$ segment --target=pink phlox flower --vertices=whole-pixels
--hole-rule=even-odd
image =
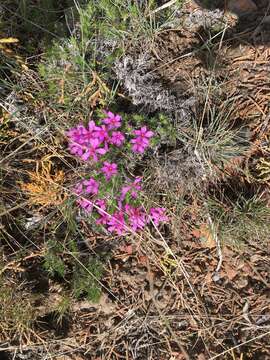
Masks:
[[[80,183],[76,184],[73,190],[76,195],[81,195],[83,192],[83,185],[81,181]]]
[[[66,133],[71,142],[74,142],[79,144],[83,144],[84,140],[84,137],[87,133],[88,132],[86,128],[81,124],[80,124],[76,127],[72,128]]]
[[[146,126],[142,127],[142,128],[138,130],[134,130],[134,132],[133,133],[139,137],[141,137],[143,139],[150,139],[153,135],[154,137],[154,132],[153,132],[149,130],[148,130]]]
[[[95,131],[101,128],[97,127],[94,121],[89,121],[87,130],[83,125],[79,125],[75,128],[70,129],[67,133],[70,142],[69,145],[69,149],[71,153],[80,157],[84,160],[88,160],[89,157],[92,157],[96,159],[96,153],[100,153],[100,150],[96,151],[95,150],[102,142],[98,139],[97,139],[95,135]]]
[[[83,156],[85,150],[83,146],[79,144],[72,142],[68,144],[68,147],[71,154],[76,155],[80,157],[82,157],[82,154]]]
[[[107,223],[109,232],[115,232],[119,235],[121,235],[124,233],[126,226],[123,212],[121,211],[117,211],[112,215]]]
[[[101,216],[108,215],[105,212],[105,211],[107,207],[107,201],[104,199],[97,199],[95,202],[96,207],[97,206],[96,210]]]
[[[144,153],[145,149],[147,148],[149,144],[149,140],[148,139],[144,139],[140,137],[138,137],[136,138],[131,140],[132,145],[133,143],[132,148],[133,152],[138,153]]]
[[[135,152],[139,153],[143,153],[145,150],[149,145],[149,141],[150,139],[154,134],[152,131],[148,130],[146,126],[145,126],[141,128],[142,129],[132,131],[134,132],[132,133],[137,136],[137,137],[131,140],[132,145],[133,143],[132,150]]]
[[[96,162],[99,160],[98,155],[102,155],[106,154],[107,150],[104,148],[99,148],[100,144],[100,141],[97,139],[92,139],[88,148],[85,153],[81,156],[82,159],[86,161],[90,158],[95,162]]]
[[[109,141],[109,136],[107,128],[105,125],[103,125],[101,126],[96,128],[95,132],[92,134],[97,138],[102,142],[106,142]]]
[[[131,225],[133,231],[137,231],[139,229],[143,229],[148,221],[147,216],[143,208],[141,207],[134,207],[128,204],[126,204],[125,207],[125,211],[128,216],[128,220],[130,225]]]
[[[110,143],[118,147],[122,146],[123,142],[124,144],[125,138],[125,137],[122,132],[118,131],[113,131],[115,132],[112,132],[110,140]]]
[[[88,131],[91,133],[98,129],[98,127],[95,122],[96,121],[90,120],[88,123]]]
[[[168,222],[169,220],[168,216],[165,214],[166,210],[165,208],[158,207],[156,208],[151,208],[150,211],[150,218],[156,226],[158,226],[160,222]]]
[[[107,225],[109,220],[110,220],[110,216],[106,214],[102,214],[96,221],[96,224],[101,225]]]
[[[66,132],[66,134],[69,139],[69,143],[68,145],[70,153],[74,155],[82,156],[82,155],[84,151],[84,144],[83,137],[87,132],[86,128],[82,125],[81,124],[76,127],[70,129],[70,130]]]
[[[81,198],[77,200],[77,204],[82,208],[88,213],[92,212],[93,208],[93,202],[89,200],[84,198]]]
[[[110,163],[106,161],[103,164],[103,168],[102,166],[101,170],[104,174],[107,180],[110,180],[113,175],[117,174],[117,164],[113,163]]]
[[[89,180],[85,180],[84,179],[83,184],[85,187],[85,192],[88,194],[96,195],[98,194],[99,184],[95,179],[91,178]]]
[[[121,126],[121,116],[117,114],[113,114],[113,113],[109,111],[104,113],[108,116],[101,121],[108,126],[108,130],[110,130],[118,128]]]
[[[91,143],[91,141],[95,138],[94,133],[98,128],[93,120],[90,120],[88,124],[88,128],[86,132],[82,135],[82,140],[84,145],[87,146]]]
[[[127,193],[130,192],[131,195],[133,199],[137,198],[138,194],[138,190],[139,192],[141,189],[141,185],[140,185],[142,178],[140,177],[136,177],[134,181],[131,183],[122,187],[121,192],[120,201],[123,201]]]

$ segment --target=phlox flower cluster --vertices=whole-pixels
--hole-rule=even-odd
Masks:
[[[149,142],[150,138],[155,134],[153,132],[148,130],[146,126],[145,126],[138,130],[134,130],[133,133],[133,134],[137,136],[135,138],[131,140],[132,146],[132,150],[135,152],[140,153],[144,153],[145,149],[149,146]]]
[[[119,172],[118,165],[114,162],[109,160],[114,158],[113,148],[120,148],[126,145],[128,138],[133,137],[129,140],[131,151],[142,154],[150,146],[150,140],[155,134],[145,126],[131,132],[131,134],[126,134],[123,130],[122,119],[120,115],[107,111],[104,118],[98,123],[90,120],[87,127],[81,124],[71,129],[67,132],[69,152],[74,155],[79,157],[84,161],[90,161],[94,167],[92,177],[79,181],[74,188],[73,192],[77,199],[77,205],[87,213],[93,215],[97,225],[102,225],[110,232],[122,235],[131,231],[138,231],[144,228],[147,224],[151,223],[157,226],[161,223],[168,221],[165,208],[158,207],[152,208],[147,212],[143,207],[137,205],[140,192],[142,191],[142,177],[136,177],[133,179],[124,179]],[[113,182],[114,178],[118,178],[118,182]],[[127,145],[126,150],[130,148]]]

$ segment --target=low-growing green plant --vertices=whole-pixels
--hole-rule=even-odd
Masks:
[[[61,255],[63,251],[63,245],[56,241],[52,240],[48,242],[47,247],[47,251],[44,256],[44,265],[43,263],[44,268],[48,273],[51,277],[57,275],[61,277],[64,277],[65,273],[65,264],[61,256]]]
[[[98,302],[101,295],[101,286],[99,282],[102,276],[103,272],[103,268],[102,264],[98,259],[94,258],[90,258],[87,264],[85,265],[75,262],[73,271],[72,286],[72,290],[74,295],[77,299],[84,295],[86,296],[88,300],[94,302]]]
[[[119,81],[114,79],[113,66],[118,58],[122,56],[130,45],[134,46],[143,39],[149,40],[166,22],[165,16],[170,19],[175,10],[168,9],[159,13],[151,15],[151,11],[157,5],[155,1],[149,0],[141,4],[130,0],[126,1],[118,0],[114,1],[108,0],[93,0],[82,6],[76,3],[79,20],[79,24],[71,34],[69,39],[55,42],[51,49],[47,49],[46,55],[43,61],[39,66],[39,72],[47,87],[38,95],[46,99],[53,99],[55,108],[59,110],[65,110],[70,113],[69,120],[72,126],[72,119],[83,110],[85,117],[89,114],[92,108],[98,104],[104,107],[111,103],[116,95]]]
[[[165,8],[163,12],[156,12],[154,11],[158,4],[157,0],[148,0],[141,2],[129,0],[125,1],[119,0],[112,1],[108,0],[95,0],[88,3],[86,7],[80,9],[81,26],[82,26],[84,34],[89,35],[91,33],[93,26],[100,31],[99,35],[107,39],[108,40],[117,38],[127,43],[129,40],[134,42],[143,37],[148,39],[165,26],[173,17],[177,8],[178,10],[181,5],[181,1],[179,1],[171,7]],[[96,20],[96,24],[90,25],[94,18]]]
[[[95,257],[90,257],[86,263],[81,262],[76,243],[72,240],[65,244],[55,240],[50,240],[47,245],[47,251],[44,256],[43,268],[47,271],[49,276],[53,278],[57,276],[65,279],[67,290],[61,300],[62,301],[57,302],[56,308],[52,309],[55,313],[57,321],[61,322],[68,313],[70,306],[71,300],[73,296],[77,299],[85,296],[89,301],[98,302],[100,296],[102,291],[102,288],[99,282],[103,273],[103,266],[100,260]],[[64,262],[63,258],[64,253],[66,258]]]

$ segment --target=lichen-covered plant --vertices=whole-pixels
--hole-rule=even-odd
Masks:
[[[194,98],[185,99],[187,97],[183,94],[182,98],[176,97],[171,90],[165,87],[160,78],[160,77],[151,71],[154,66],[153,59],[144,52],[135,56],[127,55],[116,61],[114,69],[117,79],[121,81],[128,94],[132,99],[133,104],[143,106],[145,110],[150,112],[163,110],[165,113],[172,114],[174,118],[178,112],[181,112],[182,121],[184,122],[184,118],[189,116],[190,106],[194,104]]]

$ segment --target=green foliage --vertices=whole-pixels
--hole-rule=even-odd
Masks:
[[[161,24],[158,19],[148,16],[156,4],[156,1],[152,0],[145,1],[145,3],[141,6],[136,2],[129,0],[126,1],[118,0],[113,1],[109,0],[95,0],[90,2],[89,2],[85,9],[80,12],[81,18],[82,32],[87,39],[93,30],[101,36],[106,37],[106,39],[115,39],[127,41],[132,39],[134,41],[138,40],[141,36],[150,36]]]
[[[66,282],[71,291],[66,293],[62,300],[54,310],[59,321],[61,321],[68,311],[70,304],[70,300],[73,295],[77,298],[84,296],[91,301],[98,302],[101,294],[101,289],[99,282],[103,273],[103,267],[101,262],[95,258],[90,258],[86,264],[81,263],[78,257],[78,249],[75,240],[70,239],[66,245],[60,243],[54,240],[50,240],[47,245],[47,251],[44,256],[44,268],[48,273],[48,275],[52,277],[59,276],[65,279]],[[67,255],[64,263],[63,259],[63,254]]]
[[[87,266],[81,266],[81,264],[75,264],[73,272],[73,278],[72,283],[74,296],[78,299],[80,297],[85,294],[88,300],[94,302],[98,302],[101,295],[101,288],[99,282],[101,278],[103,272],[103,268],[102,263],[98,260],[93,258],[89,260]]]
[[[63,248],[58,242],[54,241],[49,241],[47,251],[44,257],[44,262],[43,266],[50,276],[54,276],[57,275],[61,277],[64,277],[65,273],[65,264],[61,257],[61,253],[63,252]]]
[[[245,130],[239,129],[234,130],[234,129],[229,128],[228,123],[225,121],[223,122],[218,119],[214,119],[204,131],[201,138],[198,138],[199,144],[201,148],[207,159],[218,165],[222,164],[223,165],[227,164],[230,160],[236,157],[240,156],[244,154],[248,148],[248,142],[245,136]]]
[[[53,99],[53,106],[57,109],[63,109],[70,112],[73,116],[83,111],[87,117],[90,108],[98,103],[104,107],[113,101],[118,84],[113,81],[112,71],[114,62],[126,51],[130,44],[134,45],[143,39],[149,40],[165,24],[164,13],[150,16],[151,11],[157,5],[153,0],[147,0],[143,6],[139,6],[138,3],[130,0],[126,1],[118,0],[114,1],[108,0],[94,0],[89,2],[84,6],[77,5],[77,11],[79,15],[79,26],[75,27],[69,39],[55,42],[51,48],[47,50],[43,63],[39,64],[39,73],[47,86],[39,95],[46,99]]]
[[[152,146],[154,146],[166,143],[167,145],[168,143],[172,146],[176,144],[176,141],[180,139],[180,135],[178,133],[176,128],[169,117],[161,113],[158,113],[153,116],[146,115],[142,114],[127,114],[121,113],[123,120],[125,128],[124,132],[130,132],[134,129],[138,129],[144,126],[146,126],[150,129],[154,131],[155,135],[151,141]]]
[[[55,236],[58,240],[61,239],[69,239],[79,232],[78,224],[76,221],[76,213],[74,205],[74,199],[70,197],[66,199],[63,203],[59,205],[58,210],[58,216],[54,218],[53,226],[52,230]],[[73,251],[77,252],[77,249]],[[64,233],[63,231],[64,228]]]

